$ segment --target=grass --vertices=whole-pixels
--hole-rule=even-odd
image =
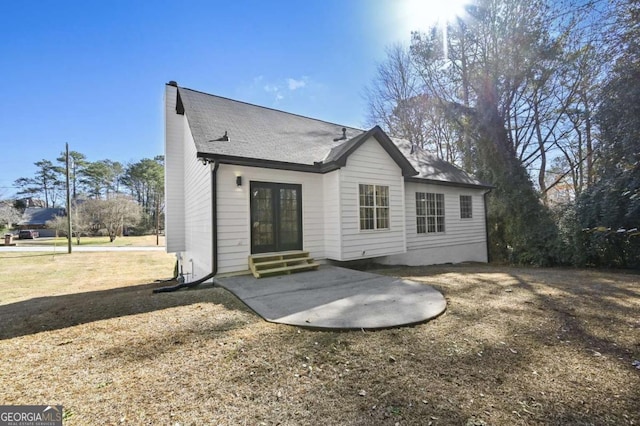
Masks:
[[[147,235],[143,236],[134,236],[118,237],[111,243],[108,236],[100,237],[81,237],[80,242],[80,246],[98,246],[121,247],[145,247],[156,246],[156,235]],[[15,239],[14,242],[21,246],[52,246],[67,247],[67,238],[63,237],[55,238],[39,238],[31,240],[25,240]],[[159,246],[165,246],[165,237],[161,235],[159,238]],[[72,242],[74,247],[78,246],[75,237]]]
[[[174,259],[162,253],[78,253],[71,255],[20,257],[18,253],[0,255],[0,277],[17,276],[17,269],[40,271],[18,281],[3,280],[0,290],[0,358],[6,361],[0,372],[0,404],[63,404],[68,425],[104,424],[257,425],[287,424],[425,425],[640,424],[640,371],[631,364],[640,358],[640,277],[630,274],[558,269],[524,269],[478,265],[419,268],[394,268],[377,271],[431,284],[446,295],[449,310],[433,321],[412,327],[368,332],[313,331],[263,322],[222,288],[211,288],[152,295],[153,279],[170,276]]]
[[[29,301],[34,299],[74,294],[84,295],[95,290],[102,291],[152,282],[159,278],[168,278],[172,276],[175,257],[162,252],[75,252],[71,255],[64,253],[0,252],[0,306],[12,303]]]

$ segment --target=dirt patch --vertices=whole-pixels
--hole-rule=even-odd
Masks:
[[[35,299],[23,298],[0,306],[0,357],[6,362],[0,373],[0,401],[4,404],[63,404],[68,425],[105,424],[300,424],[423,425],[640,424],[640,372],[632,363],[640,358],[640,276],[562,269],[525,269],[470,265],[422,268],[387,268],[377,272],[428,283],[444,293],[449,303],[445,314],[433,321],[417,326],[371,332],[321,332],[265,323],[224,290],[208,288],[152,296],[150,289],[160,284],[131,282],[127,285],[96,287]],[[111,274],[112,281],[128,282],[116,269]],[[169,258],[158,276],[168,275],[172,265]],[[67,280],[82,280],[80,274]]]

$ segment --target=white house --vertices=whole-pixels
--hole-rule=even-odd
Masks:
[[[177,253],[182,269],[196,279],[211,275],[249,271],[248,259],[251,254],[304,250],[318,261],[346,261],[369,259],[385,264],[421,265],[470,261],[487,262],[487,245],[484,196],[491,188],[459,169],[412,146],[408,141],[392,139],[377,126],[367,131],[326,122],[187,89],[171,82],[166,85],[165,105],[166,223],[167,252]]]

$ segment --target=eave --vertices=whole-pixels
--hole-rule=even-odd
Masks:
[[[446,181],[439,180],[426,178],[412,177],[405,177],[405,182],[422,183],[446,186],[461,187],[476,189],[484,189],[489,190],[495,188],[494,186],[488,184],[480,183],[477,184],[473,183],[460,182]]]

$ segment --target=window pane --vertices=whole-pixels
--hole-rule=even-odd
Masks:
[[[432,216],[436,214],[436,205],[435,201],[432,196],[430,200],[428,197],[427,202],[427,214]],[[430,194],[428,195],[432,195],[434,194]]]
[[[374,229],[374,217],[373,219],[374,208],[362,207],[360,209],[360,229],[363,230]]]
[[[253,228],[252,237],[254,245],[266,245],[273,244],[273,223],[274,219],[273,215],[272,196],[271,188],[259,188],[253,191],[252,196],[252,210],[254,223],[252,225]]]
[[[460,212],[461,218],[465,219],[466,218],[472,218],[472,200],[471,196],[461,195],[460,198]]]
[[[444,232],[444,194],[436,194],[436,232]]]
[[[435,217],[428,217],[426,218],[427,222],[427,232],[429,232],[431,233],[436,231],[435,221]]]
[[[426,214],[425,201],[425,193],[416,193],[416,215],[419,216],[423,216]]]
[[[429,233],[444,232],[445,215],[444,194],[430,193],[422,193],[416,192],[416,233]]]
[[[298,240],[299,231],[298,214],[297,216],[298,209],[297,190],[281,188],[280,191],[280,244],[295,244]]]
[[[379,229],[388,229],[389,227],[389,212],[388,208],[384,207],[386,208],[377,208],[376,211],[376,228]]]
[[[376,204],[378,207],[383,206],[388,206],[389,204],[389,191],[388,187],[384,186],[376,186]]]
[[[373,207],[374,199],[374,185],[367,185],[359,184],[360,206],[368,206]]]

